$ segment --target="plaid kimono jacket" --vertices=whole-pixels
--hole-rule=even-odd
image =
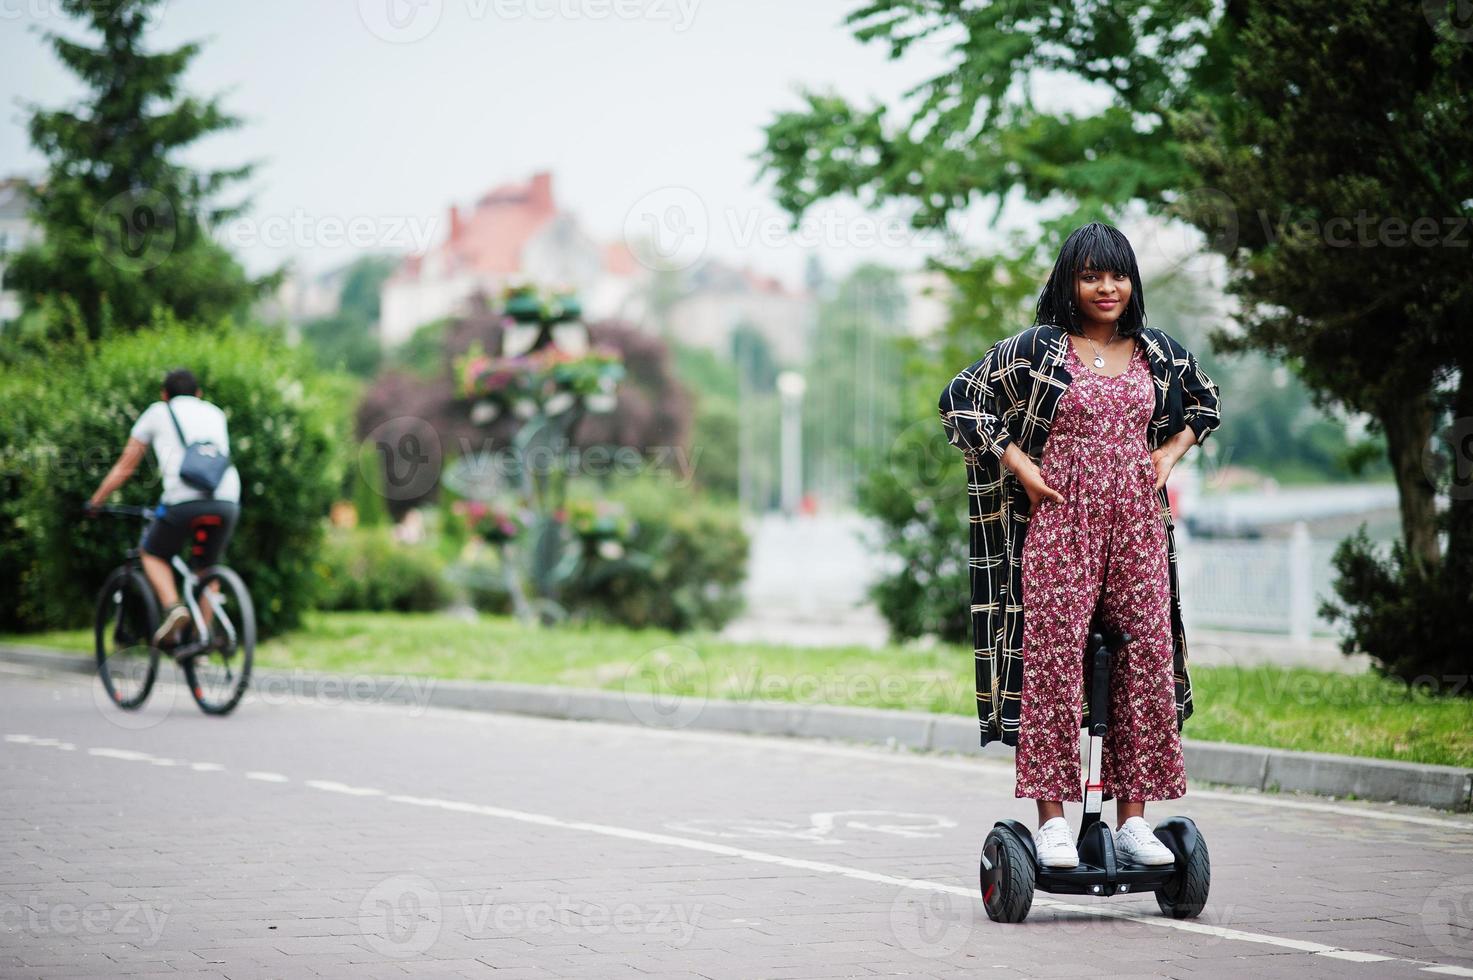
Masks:
[[[996,342],[981,358],[960,373],[941,393],[938,412],[949,443],[961,449],[966,466],[970,535],[970,604],[981,746],[999,738],[1007,745],[1017,746],[1023,676],[1022,650],[1024,617],[1021,561],[1031,508],[1027,492],[1000,458],[1013,441],[1037,464],[1040,460],[1058,401],[1073,379],[1065,366],[1069,334],[1061,327],[1042,323]],[[1217,385],[1202,371],[1194,355],[1162,330],[1147,327],[1140,334],[1155,386],[1155,409],[1146,434],[1152,451],[1186,426],[1193,428],[1199,446],[1220,423]],[[1193,710],[1191,682],[1187,672],[1187,645],[1182,621],[1174,528],[1165,486],[1158,493],[1167,534],[1174,643],[1174,674],[1178,732]]]

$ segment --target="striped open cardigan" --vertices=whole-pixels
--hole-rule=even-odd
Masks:
[[[1016,746],[1021,705],[1023,620],[1022,555],[1031,506],[1026,490],[1000,459],[1012,441],[1039,464],[1059,399],[1073,380],[1066,366],[1068,333],[1059,326],[1041,323],[996,342],[980,359],[958,374],[940,394],[939,413],[948,441],[963,451],[967,477],[970,536],[970,607],[981,745],[1000,738],[1007,745]],[[1155,385],[1155,409],[1146,434],[1151,451],[1187,426],[1191,427],[1200,446],[1220,423],[1218,388],[1200,367],[1195,356],[1163,330],[1146,327],[1140,335]],[[1165,486],[1158,491],[1168,542],[1174,649],[1174,672],[1178,732],[1193,709],[1186,640],[1182,623],[1175,537]]]

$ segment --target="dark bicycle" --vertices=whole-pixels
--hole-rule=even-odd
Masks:
[[[252,599],[238,573],[221,563],[195,571],[176,554],[170,561],[182,580],[181,595],[191,619],[170,654],[182,667],[193,699],[206,714],[227,715],[237,706],[248,687],[257,632]],[[151,642],[161,618],[158,600],[142,568],[141,547],[150,525],[162,513],[159,507],[109,506],[98,508],[97,513],[144,519],[145,524],[137,546],[127,551],[125,563],[111,571],[98,594],[95,621],[95,642],[99,676],[110,699],[121,708],[134,711],[145,703],[156,680],[162,651]]]

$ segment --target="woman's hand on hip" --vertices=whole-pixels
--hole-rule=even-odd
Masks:
[[[1020,451],[1022,458],[1013,469],[1019,481],[1027,492],[1030,502],[1030,510],[1035,510],[1044,499],[1051,500],[1061,504],[1066,501],[1062,494],[1047,485],[1040,469],[1033,461]]]
[[[1164,486],[1176,463],[1195,442],[1195,433],[1187,426],[1156,449],[1151,452],[1151,460],[1156,473],[1155,488],[1159,489]]]

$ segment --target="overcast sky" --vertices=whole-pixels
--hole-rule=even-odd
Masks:
[[[829,86],[855,100],[898,102],[904,89],[939,69],[945,48],[935,44],[899,63],[888,61],[881,46],[859,44],[840,22],[857,0],[258,0],[251,4],[174,0],[166,4],[153,39],[161,46],[198,38],[206,45],[186,78],[191,93],[224,93],[226,107],[244,118],[243,128],[203,140],[186,158],[199,166],[260,160],[250,221],[230,230],[229,243],[254,271],[290,260],[309,270],[327,269],[366,247],[415,248],[444,234],[446,207],[543,168],[554,171],[556,196],[598,240],[613,241],[657,221],[666,237],[660,243],[678,263],[712,253],[797,281],[807,253],[816,248],[832,272],[869,258],[914,267],[936,243],[912,240],[896,213],[869,216],[851,202],[822,209],[804,235],[793,237],[751,157],[762,145],[761,127],[782,109],[798,107],[798,86]],[[0,0],[0,105],[0,173],[40,174],[43,162],[25,139],[26,102],[63,106],[80,92],[35,32],[39,28],[73,29],[52,0]],[[972,219],[968,237],[980,244],[989,240]]]

